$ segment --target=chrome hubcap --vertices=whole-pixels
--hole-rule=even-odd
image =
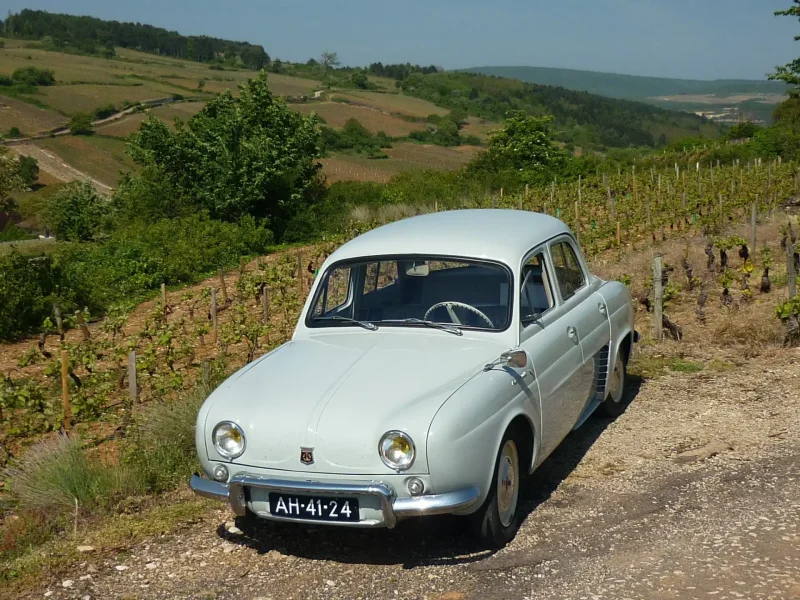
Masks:
[[[498,509],[500,520],[503,526],[508,527],[512,522],[516,509],[518,497],[519,463],[517,448],[513,441],[509,440],[503,446],[498,467],[497,482]]]
[[[616,358],[614,370],[611,377],[609,385],[609,394],[614,402],[620,402],[622,398],[623,384],[623,364],[619,352]]]

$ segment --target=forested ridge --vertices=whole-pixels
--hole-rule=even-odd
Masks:
[[[229,62],[238,59],[246,68],[259,69],[265,67],[271,60],[262,46],[206,36],[186,36],[176,32],[145,24],[102,20],[94,17],[51,13],[47,11],[24,9],[16,14],[10,14],[4,22],[5,36],[34,40],[50,38],[55,47],[71,47],[91,53],[105,50],[113,53],[114,46],[202,62],[221,60]]]

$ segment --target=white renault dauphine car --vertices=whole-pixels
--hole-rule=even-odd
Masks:
[[[448,513],[469,516],[474,531],[484,545],[500,547],[512,539],[521,521],[518,503],[522,478],[536,469],[570,431],[581,425],[597,408],[614,417],[623,411],[627,363],[636,339],[630,293],[622,283],[604,281],[590,274],[576,240],[563,222],[545,215],[512,210],[461,210],[419,216],[377,228],[343,245],[324,262],[291,340],[240,370],[214,391],[201,408],[196,424],[196,448],[206,477],[192,476],[191,487],[198,494],[228,502],[238,516],[307,523],[390,528],[410,517]]]

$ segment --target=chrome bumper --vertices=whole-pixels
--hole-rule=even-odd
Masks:
[[[212,481],[195,474],[190,481],[190,487],[198,495],[216,500],[228,502],[236,515],[245,516],[247,508],[246,488],[258,488],[274,492],[331,496],[373,496],[379,499],[384,522],[370,520],[349,524],[364,527],[376,526],[395,527],[399,518],[445,514],[456,512],[470,507],[476,502],[481,492],[476,486],[442,494],[403,498],[396,498],[392,487],[380,482],[360,483],[337,483],[314,481],[300,481],[269,479],[243,474],[234,476],[229,484]],[[268,517],[277,520],[304,521],[297,519],[285,519],[281,517]],[[316,524],[331,524],[324,521],[312,521]],[[349,523],[336,523],[344,526]]]

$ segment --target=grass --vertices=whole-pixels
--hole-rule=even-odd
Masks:
[[[64,86],[58,85],[39,90],[43,100],[53,109],[68,115],[93,112],[97,108],[110,103],[120,107],[125,101],[132,102],[165,98],[186,91],[171,85],[147,81],[135,86],[114,86],[98,84],[85,84]]]
[[[0,133],[4,134],[12,127],[17,127],[22,133],[27,135],[50,130],[67,124],[68,119],[62,115],[49,110],[38,107],[19,99],[6,96],[0,96]]]
[[[133,161],[125,152],[125,142],[120,138],[95,134],[91,136],[64,136],[40,140],[36,144],[55,154],[66,163],[103,183],[112,186],[116,185],[120,171],[127,171],[135,168]]]
[[[169,402],[150,405],[142,409],[129,431],[129,436],[120,449],[122,460],[117,463],[104,461],[97,453],[84,450],[79,439],[62,434],[41,440],[29,448],[5,473],[14,494],[17,516],[0,523],[0,581],[16,579],[71,563],[77,558],[76,546],[78,529],[90,525],[91,533],[83,535],[84,542],[98,549],[116,549],[169,530],[178,522],[195,518],[207,508],[209,503],[195,499],[177,504],[159,505],[144,514],[112,515],[110,509],[119,502],[137,505],[154,503],[135,499],[172,490],[180,486],[198,467],[194,444],[194,424],[200,406],[210,390],[200,385],[195,390]]]

